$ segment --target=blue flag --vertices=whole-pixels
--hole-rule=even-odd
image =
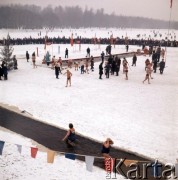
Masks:
[[[5,142],[4,141],[0,141],[0,155],[2,155],[3,149]]]
[[[76,156],[75,154],[66,153],[65,156],[65,158],[72,159],[70,160],[75,160]]]

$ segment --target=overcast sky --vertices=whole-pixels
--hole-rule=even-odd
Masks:
[[[54,7],[59,5],[64,6],[77,6],[77,5],[85,9],[86,5],[89,9],[92,8],[95,10],[97,9],[104,8],[104,12],[107,13],[111,14],[113,11],[116,14],[120,15],[139,16],[158,19],[165,20],[169,20],[170,14],[170,0],[0,0],[0,4],[29,4],[33,4],[44,7],[48,5],[50,5]],[[173,0],[172,14],[171,19],[177,21],[178,21],[178,0]]]

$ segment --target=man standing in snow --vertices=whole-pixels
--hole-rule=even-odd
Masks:
[[[83,60],[81,60],[80,65],[81,70],[81,74],[84,74],[84,64]]]
[[[99,76],[100,74],[99,79],[102,79],[103,69],[103,63],[100,63],[99,68]]]
[[[64,74],[64,75],[67,74],[67,75],[66,88],[68,86],[68,82],[71,87],[71,78],[72,74],[67,68],[67,70]]]
[[[58,77],[59,75],[59,71],[61,73],[59,64],[57,62],[55,65],[55,71],[56,79],[60,79]]]
[[[134,66],[136,66],[137,57],[135,52],[132,60],[132,66],[136,65]]]
[[[108,62],[105,67],[105,72],[106,78],[109,78],[110,66],[110,64]]]
[[[162,61],[160,63],[160,74],[164,74],[163,73],[165,67],[165,63],[163,58]]]
[[[87,51],[87,57],[90,57],[90,48],[88,46]]]
[[[105,55],[103,50],[101,54],[102,64],[104,61],[104,57]]]
[[[37,68],[36,61],[36,56],[34,51],[32,54],[32,58],[33,68]]]
[[[15,70],[19,69],[18,68],[17,66],[18,66],[17,62],[16,55],[13,56],[14,69]]]
[[[126,52],[128,52],[129,46],[127,43],[126,48]]]
[[[29,54],[27,50],[26,52],[26,58],[28,63],[29,61],[28,62],[29,59]]]
[[[68,49],[66,47],[65,54],[65,58],[68,58]]]
[[[92,55],[91,57],[91,62],[90,67],[91,65],[91,70],[94,71],[94,59]]]

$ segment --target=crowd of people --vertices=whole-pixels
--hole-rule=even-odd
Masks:
[[[93,73],[94,69],[95,60],[91,53],[89,46],[86,50],[86,57],[81,59],[75,60],[69,59],[65,60],[65,64],[61,58],[60,56],[57,60],[54,55],[51,59],[51,54],[47,51],[45,55],[42,63],[47,64],[47,66],[51,65],[51,69],[55,70],[55,75],[56,79],[59,79],[59,74],[67,75],[66,86],[66,87],[71,86],[72,72],[68,69],[71,69],[74,65],[75,71],[80,71],[81,74],[89,74],[90,70]],[[106,78],[110,79],[110,75],[114,75],[119,76],[119,73],[122,65],[122,71],[125,76],[125,79],[128,80],[129,69],[131,69],[130,65],[125,57],[121,60],[121,58],[116,55],[112,55],[112,47],[113,46],[110,45],[106,46],[106,56],[103,50],[102,52],[101,52],[99,68],[99,79],[102,79],[103,74],[105,74]],[[149,46],[147,49],[147,46],[142,46],[142,50],[143,50],[145,56],[149,56],[150,57],[146,59],[145,64],[145,69],[146,75],[144,81],[143,79],[143,84],[146,80],[150,85],[150,79],[153,79],[151,75],[153,71],[155,74],[159,66],[160,74],[163,74],[165,66],[165,60],[164,62],[165,54],[165,49],[160,46],[154,47],[156,46]],[[1,66],[0,69],[0,78],[1,80],[4,76],[4,80],[7,80],[8,71],[7,64],[3,61]],[[31,56],[32,64],[34,69],[37,68],[36,61],[36,55],[34,51]],[[18,69],[17,60],[15,54],[13,57],[13,65],[14,69]],[[132,59],[132,66],[136,66],[137,59],[137,55],[135,52]],[[26,58],[27,62],[29,62],[30,56],[27,50],[26,53]],[[68,50],[66,47],[65,54],[66,58],[68,58]],[[66,69],[66,73],[62,73],[63,69]],[[126,52],[127,50],[128,46],[127,48],[126,46]],[[161,63],[160,59],[162,59]]]
[[[160,45],[164,47],[166,46],[169,47],[178,47],[178,41],[174,40],[174,38],[170,38],[169,40],[165,39],[160,40],[156,40],[149,38],[150,39],[141,38],[131,39],[127,38],[127,44],[130,45],[134,45],[143,46],[141,45],[150,46],[158,46]],[[17,45],[36,44],[45,44],[46,40],[45,37],[34,38],[30,37],[26,37],[22,38],[11,38],[10,40],[10,44],[13,45]],[[109,44],[111,43],[111,39],[109,38],[87,38],[77,37],[74,41],[75,44]],[[70,44],[71,39],[64,36],[65,37],[54,37],[52,38],[48,37],[48,43],[59,44]],[[117,37],[113,39],[112,44],[121,45],[126,45],[126,37],[124,37],[122,36],[121,38]],[[6,43],[5,41],[7,41],[4,39],[0,39],[0,45],[2,45]]]
[[[9,70],[13,68],[15,70],[19,69],[18,68],[18,63],[16,57],[16,55],[14,55],[12,59],[12,61],[8,62],[4,60],[2,62],[0,66],[0,79],[1,81],[3,76],[4,80],[8,80],[8,70]]]

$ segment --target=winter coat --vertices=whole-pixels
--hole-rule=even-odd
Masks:
[[[26,56],[27,61],[29,58],[29,53],[27,51]]]
[[[102,62],[99,66],[99,74],[102,75],[103,73],[103,71]]]
[[[3,70],[1,66],[0,69],[0,76],[3,76]]]
[[[160,63],[160,68],[162,71],[165,67],[165,63],[166,62],[162,61]]]
[[[56,66],[55,67],[55,75],[59,75],[60,69],[60,67]]]

